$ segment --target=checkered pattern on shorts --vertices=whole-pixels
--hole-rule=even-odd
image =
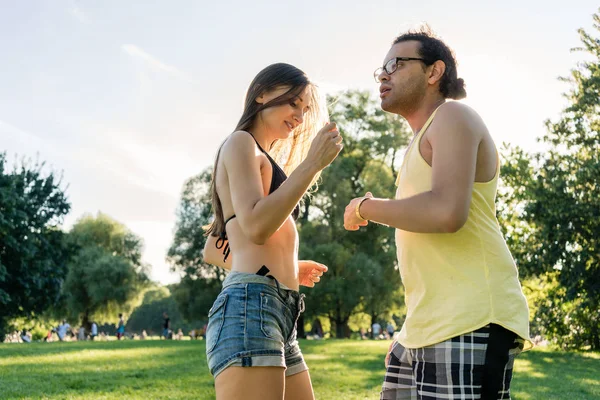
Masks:
[[[510,384],[514,359],[523,349],[523,341],[513,333],[497,325],[492,324],[477,330],[434,345],[416,349],[407,349],[398,343],[393,347],[385,377],[380,398],[384,400],[435,400],[439,399],[466,400],[474,399],[491,400],[510,399]]]

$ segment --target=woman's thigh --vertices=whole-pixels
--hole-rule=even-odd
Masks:
[[[299,373],[286,377],[285,382],[285,400],[313,400],[315,399],[311,381],[308,369]]]
[[[284,395],[285,383],[285,368],[279,367],[256,367],[248,368],[232,366],[227,368],[215,378],[216,400],[234,400],[238,399],[251,400],[282,400]]]

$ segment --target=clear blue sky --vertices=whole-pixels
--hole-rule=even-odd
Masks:
[[[535,138],[544,133],[543,120],[555,117],[565,103],[561,95],[568,87],[556,79],[567,74],[582,56],[569,50],[580,44],[576,30],[581,27],[590,30],[598,4],[590,0],[572,2],[522,1],[509,0],[492,4],[476,0],[403,2],[397,1],[182,1],[24,1],[0,0],[0,151],[7,151],[12,161],[15,154],[46,160],[56,170],[63,171],[73,209],[65,221],[66,229],[84,213],[105,212],[126,225],[145,240],[144,260],[153,265],[152,278],[163,283],[177,281],[164,261],[172,236],[182,182],[211,164],[218,145],[233,128],[240,114],[246,87],[257,72],[270,63],[284,61],[300,67],[327,92],[351,88],[376,90],[371,71],[380,66],[394,36],[425,21],[454,49],[459,62],[458,73],[467,82],[468,103],[482,115],[495,139],[535,149]]]

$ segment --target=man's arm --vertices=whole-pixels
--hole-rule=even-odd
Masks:
[[[365,219],[391,226],[395,228],[418,233],[448,233],[458,231],[466,222],[468,216],[473,185],[475,177],[478,148],[483,136],[479,118],[474,111],[459,103],[449,103],[439,110],[434,121],[426,134],[433,151],[432,160],[432,190],[402,200],[370,199],[361,203],[360,213]],[[354,212],[356,198],[348,206],[347,215]],[[347,221],[346,226],[357,225],[357,221]]]

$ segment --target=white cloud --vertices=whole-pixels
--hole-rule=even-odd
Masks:
[[[122,50],[131,56],[141,59],[153,68],[161,70],[171,75],[190,83],[194,84],[198,84],[199,82],[192,78],[187,74],[176,67],[167,64],[163,62],[157,58],[149,54],[142,49],[134,45],[130,44],[125,44],[121,46]]]

